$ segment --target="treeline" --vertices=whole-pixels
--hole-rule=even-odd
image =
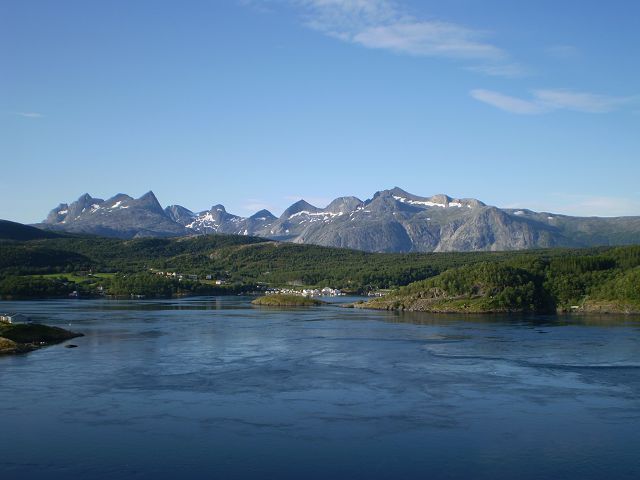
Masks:
[[[9,276],[4,278],[0,278],[0,296],[20,298],[45,298],[66,297],[76,289],[75,285],[60,279],[53,279],[38,277]]]
[[[253,237],[225,235],[210,235],[181,239],[142,239],[126,240],[102,238],[64,238],[0,244],[0,276],[63,273],[78,271],[137,273],[152,269],[220,278],[230,283],[263,283],[271,285],[293,284],[337,287],[355,290],[365,290],[398,286],[435,275],[451,267],[502,255],[494,253],[406,254],[379,254],[343,249],[275,242]]]
[[[263,285],[273,286],[300,285],[320,287],[328,286],[358,292],[407,286],[402,292],[412,294],[423,288],[437,288],[455,295],[482,298],[498,307],[516,306],[520,309],[542,311],[553,307],[566,308],[580,304],[587,298],[637,300],[640,257],[640,246],[537,250],[504,252],[473,252],[386,254],[278,242],[252,237],[225,235],[208,235],[178,239],[143,239],[125,240],[94,237],[71,237],[0,243],[0,295],[21,295],[29,291],[35,296],[67,295],[70,288],[86,295],[99,286],[113,295],[164,295],[232,293]],[[111,272],[118,274],[105,279],[70,282],[32,276],[57,274],[61,275],[79,272]],[[150,274],[151,271],[175,272],[225,280],[225,285],[219,286],[204,282],[183,280]]]
[[[184,295],[221,295],[238,294],[253,289],[248,285],[237,284],[223,285],[214,285],[200,282],[167,278],[149,273],[139,273],[135,274],[117,274],[106,278],[100,277],[87,277],[82,280],[67,278],[64,274],[54,277],[30,276],[8,276],[0,279],[0,296],[19,299],[34,298],[63,298],[72,295],[81,298],[89,298],[101,296],[114,296],[119,297],[128,296],[158,298],[165,298]]]
[[[137,274],[118,274],[106,280],[103,287],[108,295],[122,296],[169,297],[179,295],[224,295],[241,293],[247,289],[247,286],[239,285],[225,285],[219,286],[192,281],[167,278],[147,273],[141,273]]]

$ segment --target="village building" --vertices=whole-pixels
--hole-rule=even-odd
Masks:
[[[13,324],[16,323],[30,323],[32,319],[26,315],[19,313],[9,313],[5,314],[0,314],[0,322],[3,323]]]

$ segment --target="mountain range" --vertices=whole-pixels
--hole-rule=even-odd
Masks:
[[[121,193],[107,200],[95,198],[86,193],[70,204],[63,203],[54,208],[43,222],[34,226],[45,229],[122,238],[179,236],[218,233],[258,236],[281,241],[339,247],[378,252],[492,251],[555,247],[575,247],[640,243],[640,216],[626,217],[576,217],[522,209],[501,209],[471,198],[452,198],[443,194],[427,197],[416,196],[397,187],[376,192],[372,198],[364,201],[354,197],[339,197],[322,209],[302,200],[295,202],[278,217],[264,209],[247,218],[231,214],[220,204],[202,212],[194,212],[180,205],[171,205],[163,209],[152,191],[136,199]]]

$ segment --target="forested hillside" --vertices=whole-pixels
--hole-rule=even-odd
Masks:
[[[95,237],[54,238],[25,241],[5,241],[0,244],[0,295],[19,297],[65,296],[74,291],[86,296],[94,295],[97,291],[115,295],[169,296],[179,294],[208,294],[237,293],[261,287],[294,286],[334,287],[357,293],[404,287],[368,305],[377,308],[442,311],[534,311],[543,312],[573,308],[588,309],[633,310],[640,301],[640,246],[604,247],[585,249],[551,249],[508,252],[470,252],[389,254],[276,242],[255,237],[228,235],[207,235],[178,239],[153,238],[126,240]]]
[[[536,312],[573,311],[588,312],[592,311],[633,313],[640,312],[640,246],[590,250],[558,250],[531,252],[528,256],[502,258],[493,263],[484,261],[477,263],[449,269],[438,275],[425,280],[412,283],[393,292],[383,298],[375,299],[363,306],[370,308],[441,312],[516,312],[529,311]]]

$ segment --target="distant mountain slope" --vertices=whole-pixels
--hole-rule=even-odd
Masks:
[[[442,194],[424,198],[397,188],[375,192],[372,198],[364,201],[354,197],[339,197],[322,209],[303,200],[294,203],[278,217],[265,209],[247,218],[231,214],[220,204],[201,212],[194,212],[180,205],[172,205],[163,210],[151,191],[136,200],[122,193],[104,202],[85,194],[71,204],[61,204],[50,213],[42,227],[123,238],[219,233],[255,236],[289,242],[348,248],[374,252],[491,251],[557,247],[578,247],[640,243],[640,217],[596,218],[573,217],[521,209],[501,209],[471,198],[453,198]]]
[[[41,226],[52,229],[78,233],[84,233],[121,238],[153,237],[181,236],[190,233],[184,226],[174,221],[168,213],[164,211],[152,191],[136,199],[124,194],[118,194],[107,200],[98,199],[85,194],[71,204],[61,204],[51,211]]]
[[[31,240],[45,238],[55,238],[61,236],[56,233],[25,225],[19,223],[6,220],[0,220],[0,240],[14,240],[18,241]]]

